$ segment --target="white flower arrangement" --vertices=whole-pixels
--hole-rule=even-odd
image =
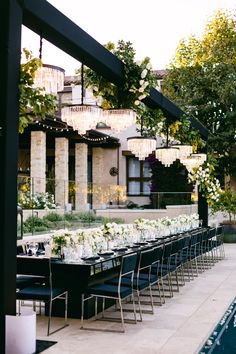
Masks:
[[[137,231],[142,234],[143,239],[148,238],[155,235],[159,237],[167,236],[173,233],[186,231],[199,227],[199,216],[196,212],[190,215],[182,214],[174,218],[170,218],[164,217],[157,220],[152,220],[141,218],[135,220],[133,224],[119,225],[113,222],[111,223],[107,223],[99,227],[92,229],[78,229],[74,231],[70,231],[66,229],[59,230],[54,233],[51,238],[52,250],[55,255],[60,255],[63,247],[72,247],[81,246],[89,248],[95,253],[101,249],[104,249],[109,241],[113,241],[114,243],[119,243],[120,241],[128,243],[137,241]]]
[[[198,185],[201,191],[206,198],[208,205],[211,206],[220,199],[219,198],[219,197],[222,192],[219,180],[213,175],[214,169],[214,167],[207,162],[204,166],[201,166],[188,175],[189,181]]]

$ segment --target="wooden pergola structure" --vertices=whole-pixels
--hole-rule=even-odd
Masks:
[[[18,91],[18,86],[21,51],[21,30],[22,24],[38,34],[65,52],[86,65],[117,85],[122,85],[124,76],[124,64],[116,57],[83,30],[45,0],[2,0],[0,4],[0,23],[1,29],[0,33],[1,39],[0,43],[2,64],[1,69],[1,78],[4,85],[0,98],[1,102],[0,129],[0,159],[2,174],[2,183],[0,184],[1,206],[0,218],[1,238],[0,276],[2,293],[0,319],[0,353],[5,352],[5,315],[15,315],[16,242],[17,231],[17,183],[18,137],[19,102]],[[184,114],[182,110],[153,88],[144,103],[151,108],[158,108],[162,109],[167,118],[173,121]],[[207,141],[208,131],[200,122],[192,117],[191,122],[192,126],[198,129],[203,139]],[[204,225],[207,225],[207,206],[204,199],[200,197],[199,217],[204,220]]]

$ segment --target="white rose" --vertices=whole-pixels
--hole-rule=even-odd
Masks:
[[[148,71],[146,70],[148,69],[144,69],[141,74],[141,78],[144,79],[146,76]]]

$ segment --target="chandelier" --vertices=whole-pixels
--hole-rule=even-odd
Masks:
[[[182,160],[186,159],[187,157],[191,155],[193,151],[192,152],[192,147],[191,145],[183,144],[172,144],[171,147],[178,148],[179,150],[179,159]]]
[[[62,91],[64,87],[64,82],[65,70],[59,67],[52,65],[47,64],[43,64],[35,73],[34,83],[34,87],[38,87],[44,89],[47,93],[56,95],[58,91]]]
[[[140,160],[145,160],[146,157],[155,150],[156,146],[156,140],[152,138],[146,138],[141,136],[137,136],[135,137],[131,137],[127,138],[128,150],[130,150],[132,154],[134,154]]]
[[[188,171],[188,172],[192,172],[194,168],[198,168],[206,161],[207,155],[202,153],[194,153],[184,159],[180,160],[183,165],[185,165],[185,166]]]
[[[95,105],[90,105],[84,104],[84,66],[82,62],[81,67],[81,104],[77,105],[73,105],[62,107],[61,112],[61,118],[64,122],[73,127],[73,129],[78,131],[78,133],[82,135],[85,134],[87,130],[95,129],[98,122],[100,121],[102,113],[102,109]]]
[[[123,130],[136,123],[136,114],[133,110],[129,109],[108,109],[103,111],[102,117],[102,121],[107,125],[113,130],[119,132]]]
[[[156,158],[166,167],[169,167],[175,160],[179,158],[179,149],[175,147],[169,146],[165,146],[167,147],[161,147],[156,149],[155,154]]]
[[[140,132],[141,136],[128,137],[127,140],[127,147],[131,152],[133,154],[140,160],[146,160],[144,159],[155,150],[156,146],[156,139],[143,136],[143,119],[141,116],[141,127]]]
[[[82,135],[85,134],[87,130],[94,129],[99,121],[100,119],[102,109],[97,106],[94,106],[81,104],[81,105],[66,106],[61,109],[61,118],[64,122],[73,127],[73,129],[78,131],[78,133]]]
[[[179,159],[180,153],[180,151],[178,147],[169,146],[169,128],[168,121],[167,119],[166,130],[166,146],[164,147],[160,147],[156,149],[155,154],[156,158],[166,167],[168,167],[177,159]]]

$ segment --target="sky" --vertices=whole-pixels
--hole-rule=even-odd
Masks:
[[[217,10],[227,10],[236,12],[236,0],[147,0],[143,1],[139,0],[121,0],[117,1],[105,0],[50,0],[49,2],[73,21],[101,44],[105,44],[109,41],[116,43],[120,40],[130,41],[136,51],[136,59],[141,60],[146,56],[150,57],[153,69],[166,69],[175,53],[175,50],[180,40],[194,34],[200,37],[204,31],[205,25],[214,15]],[[76,68],[80,67],[81,63],[69,56],[45,40],[43,40],[42,59],[44,64],[49,64],[61,67],[65,70],[65,75],[74,75]],[[23,26],[22,33],[22,46],[32,51],[34,56],[39,56],[39,36]]]

